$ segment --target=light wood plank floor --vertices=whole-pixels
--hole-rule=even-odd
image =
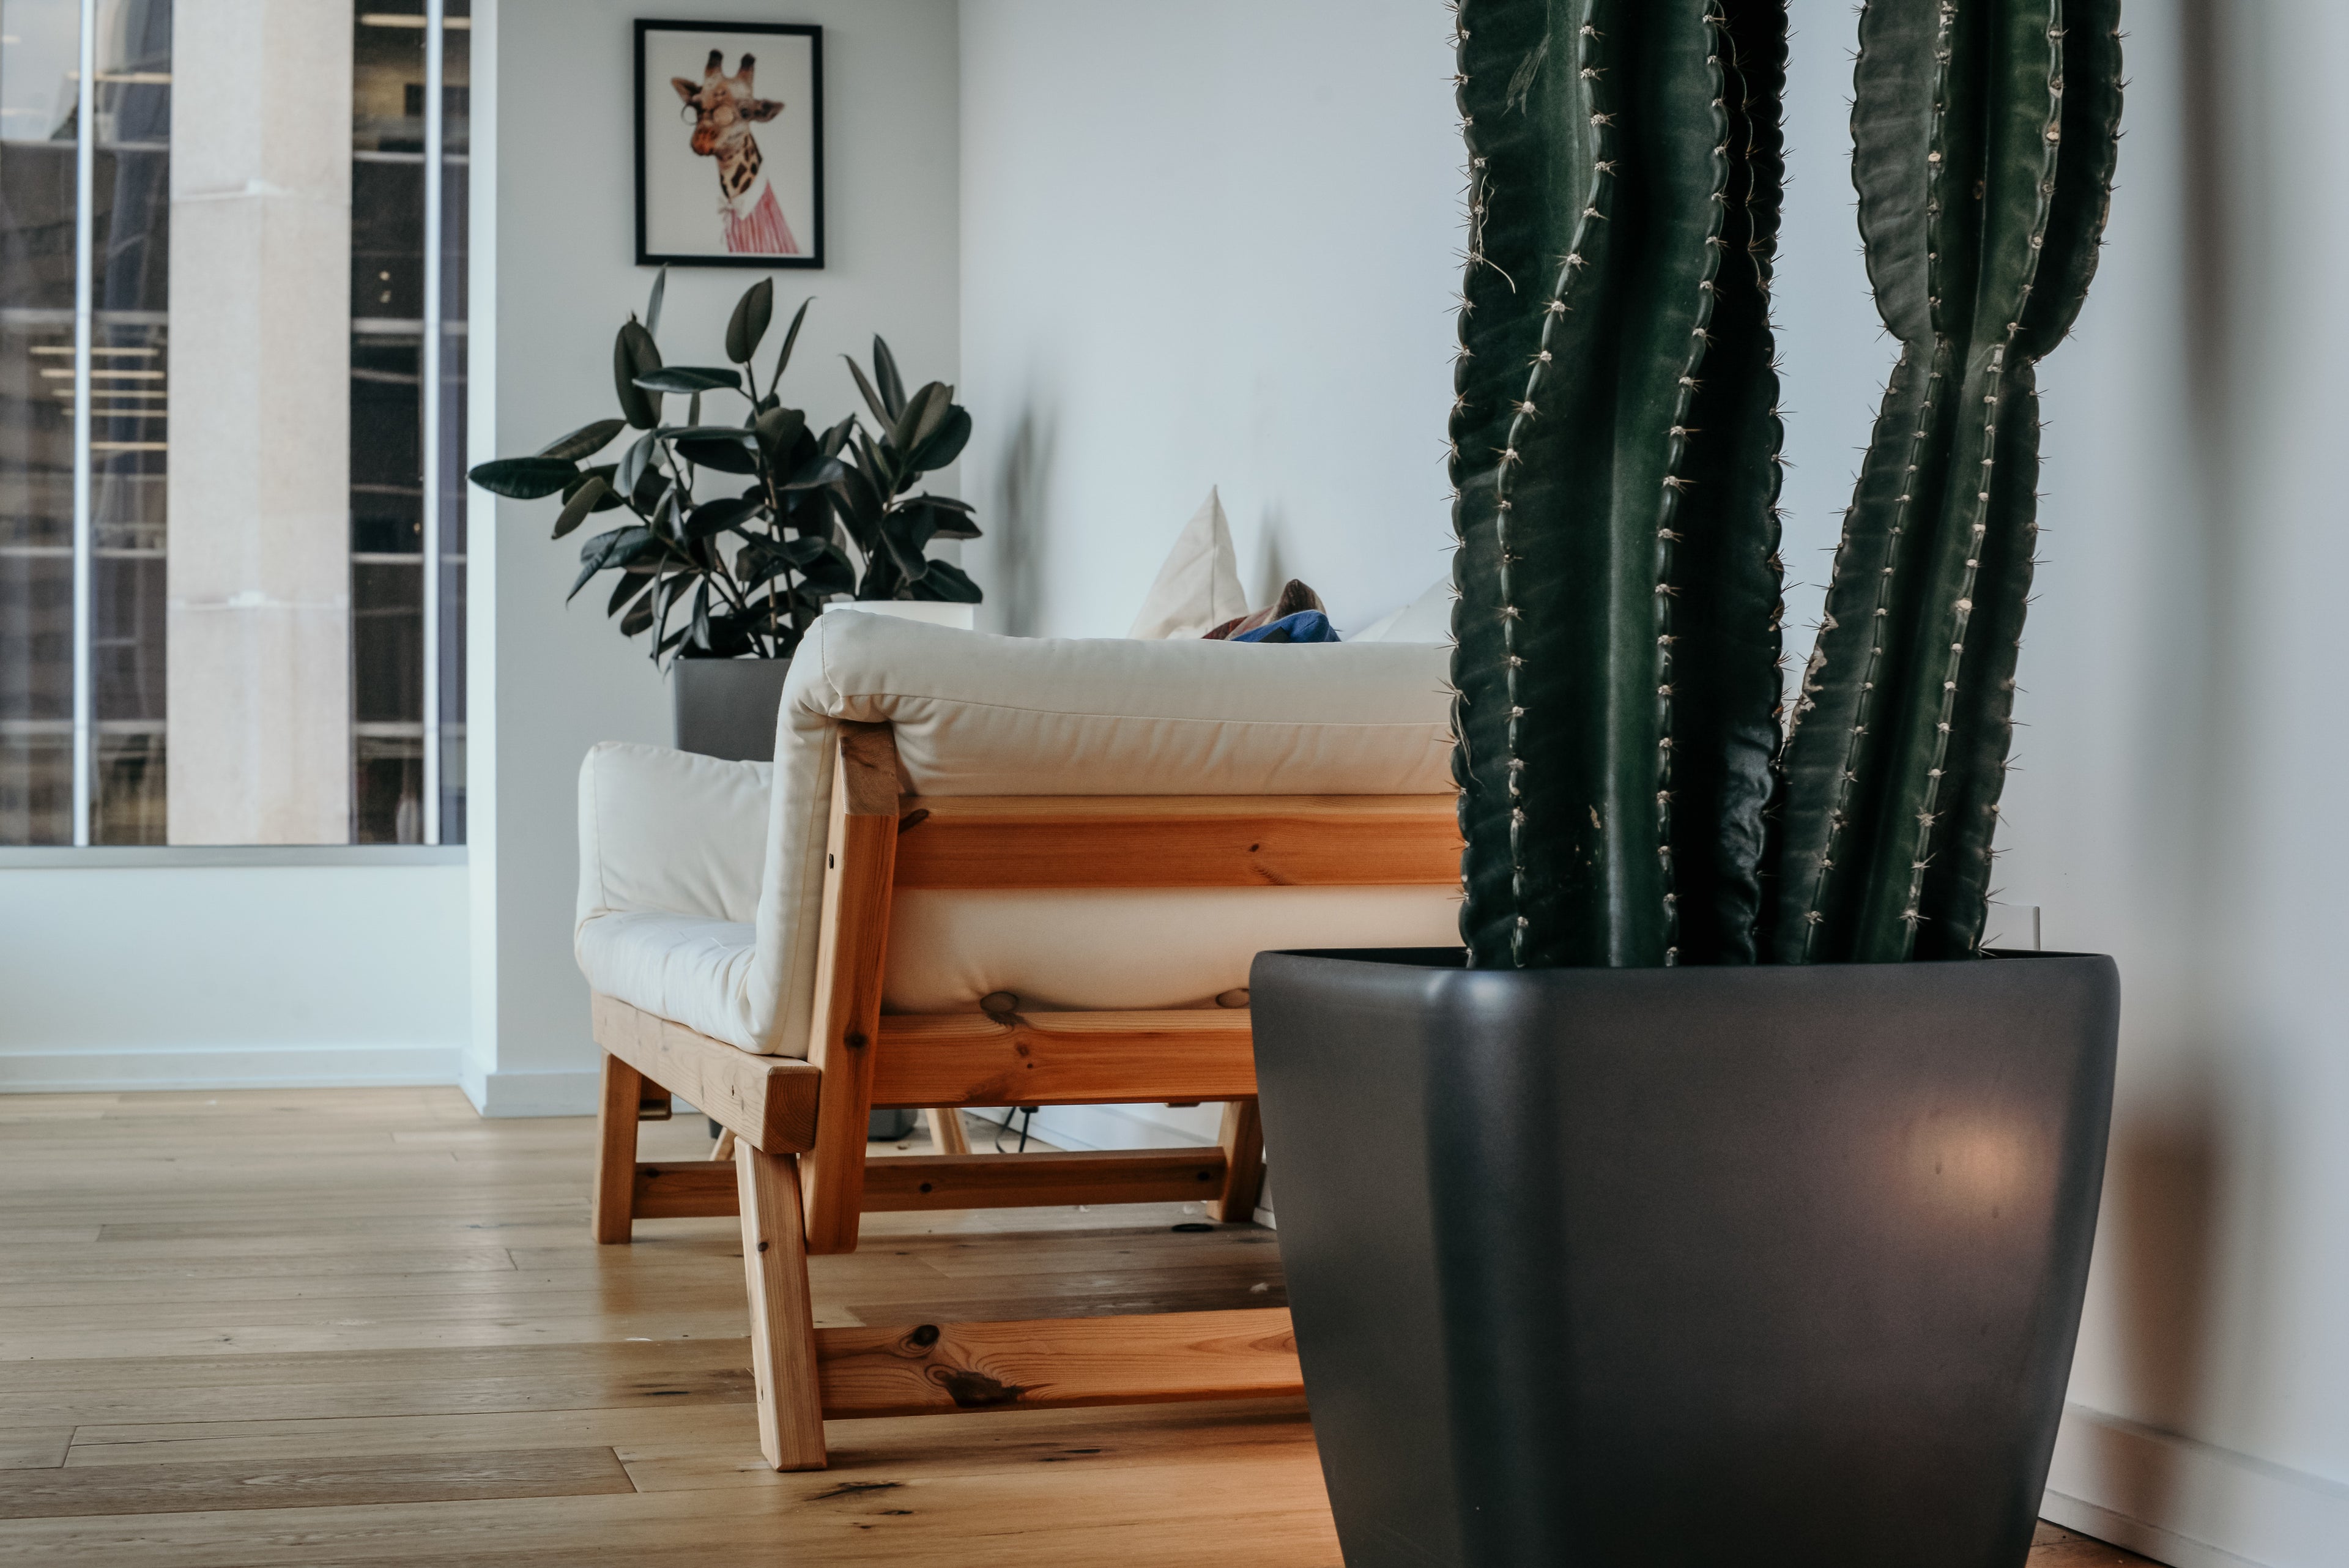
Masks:
[[[0,1097],[0,1563],[241,1568],[389,1563],[491,1568],[835,1563],[1335,1568],[1338,1559],[1303,1407],[1289,1401],[833,1423],[828,1472],[777,1477],[757,1459],[737,1229],[731,1220],[648,1221],[631,1248],[597,1248],[585,1229],[592,1124],[585,1120],[481,1122],[455,1090],[388,1089]],[[1170,1206],[868,1217],[863,1251],[813,1262],[820,1323],[1029,1316],[1278,1304],[1284,1299],[1275,1237],[1252,1228],[1177,1232],[1197,1214]],[[2142,1560],[2044,1526],[2032,1568],[2099,1568]],[[646,1125],[647,1158],[703,1157],[700,1121]]]

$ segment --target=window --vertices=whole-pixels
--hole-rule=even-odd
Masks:
[[[468,16],[467,0],[376,0],[287,7],[239,1],[0,0],[0,844],[460,843],[464,839],[463,528]]]

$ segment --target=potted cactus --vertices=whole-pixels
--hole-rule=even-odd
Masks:
[[[2117,0],[1872,0],[1861,9],[1853,123],[1860,227],[1879,311],[1899,347],[1794,711],[1781,714],[1776,392],[1768,300],[1779,206],[1784,0],[1461,0],[1456,83],[1470,160],[1470,227],[1451,440],[1457,536],[1454,712],[1464,850],[1462,950],[1260,955],[1251,980],[1259,1076],[1300,1356],[1348,1563],[2021,1564],[2028,1550],[2075,1339],[2099,1191],[2116,1036],[2117,978],[2108,958],[1983,952],[1987,879],[2035,529],[2036,362],[2066,334],[2087,287],[2108,200],[2119,109]]]

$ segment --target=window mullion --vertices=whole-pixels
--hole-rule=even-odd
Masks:
[[[72,651],[73,843],[78,847],[91,844],[94,810],[93,523],[91,373],[93,361],[94,210],[97,98],[97,0],[81,0],[78,51],[72,451]]]
[[[426,0],[422,291],[423,338],[419,358],[422,475],[422,613],[423,841],[429,846],[441,843],[441,756],[440,628],[442,561],[441,536],[441,254],[445,123],[444,102],[445,0]]]

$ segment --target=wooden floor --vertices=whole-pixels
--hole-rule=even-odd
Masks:
[[[395,1563],[494,1568],[837,1563],[1334,1568],[1339,1560],[1302,1405],[1289,1401],[833,1423],[829,1471],[778,1477],[757,1458],[738,1233],[732,1220],[650,1221],[631,1248],[599,1248],[587,1240],[588,1120],[481,1122],[454,1090],[388,1090],[0,1097],[0,1563],[235,1567]],[[1276,1305],[1284,1299],[1274,1236],[1258,1229],[1176,1231],[1197,1215],[1169,1207],[871,1217],[858,1254],[813,1260],[819,1324]],[[2044,1526],[2032,1568],[2086,1568],[2142,1561]],[[646,1158],[703,1157],[700,1122],[646,1126]]]

